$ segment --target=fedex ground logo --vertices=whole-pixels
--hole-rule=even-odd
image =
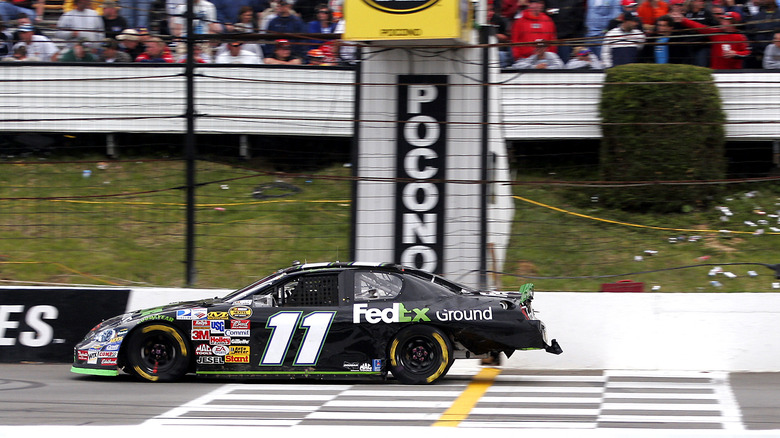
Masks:
[[[406,322],[430,321],[430,319],[426,314],[429,310],[429,308],[420,309],[414,308],[408,311],[402,303],[394,303],[392,307],[384,308],[369,308],[367,303],[353,305],[353,323],[359,323],[363,320],[371,324],[375,324],[381,322],[387,323]]]

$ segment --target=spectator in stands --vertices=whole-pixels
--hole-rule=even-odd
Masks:
[[[575,70],[599,70],[603,69],[603,64],[595,54],[588,48],[583,46],[574,47],[572,58],[566,63],[565,68]]]
[[[637,62],[639,58],[639,53],[643,46],[645,41],[645,35],[640,29],[641,23],[639,17],[633,14],[626,13],[625,20],[620,26],[607,32],[604,39],[604,43],[602,49],[602,62],[606,68]]]
[[[4,0],[0,0],[0,21],[4,22],[9,23],[16,18],[21,14],[25,14],[27,16],[32,18],[31,22],[36,21],[40,21],[36,12],[31,9],[21,7],[9,1]]]
[[[682,15],[672,14],[673,19],[688,28],[692,28],[699,32],[707,35],[714,44],[711,45],[710,66],[713,69],[741,69],[743,66],[743,59],[750,55],[750,47],[747,39],[734,25],[740,21],[739,14],[732,12],[728,12],[719,17],[719,22],[720,26],[713,28],[685,18]]]
[[[608,31],[615,28],[620,26],[625,20],[626,15],[632,16],[636,14],[638,7],[637,0],[622,0],[622,4],[623,12],[613,19],[610,22],[607,28],[607,32]]]
[[[27,57],[27,46],[21,45],[16,47],[12,52],[11,56],[2,57],[2,61],[7,62],[36,62],[41,60],[33,57]]]
[[[235,31],[234,25],[240,21],[240,16],[245,8],[251,9],[251,18],[247,23],[251,23],[255,21],[254,17],[268,7],[268,0],[210,0],[216,8],[217,21],[221,24],[222,28],[219,32],[230,33]]]
[[[321,49],[310,49],[307,54],[307,65],[319,66],[332,65],[334,64],[327,64],[325,59],[325,55]]]
[[[217,21],[216,9],[214,5],[207,0],[193,0],[194,11],[193,30],[194,34],[213,34],[221,32],[221,25]],[[186,36],[186,23],[187,3],[179,5],[176,9],[175,16],[172,20],[171,29],[172,35],[178,37],[182,37]]]
[[[58,53],[58,48],[49,38],[43,35],[37,35],[33,26],[28,23],[19,27],[20,41],[14,45],[14,50],[20,46],[25,46],[27,51],[28,58],[35,58],[43,62],[56,61],[56,57]]]
[[[13,35],[7,28],[3,20],[0,20],[0,58],[3,58],[9,56],[13,53],[12,50],[12,43]]]
[[[280,39],[275,41],[275,47],[272,56],[266,57],[265,60],[265,64],[276,65],[298,65],[302,64],[302,59],[294,54],[290,42],[284,39]]]
[[[332,11],[328,8],[327,4],[322,3],[317,6],[315,20],[308,21],[308,33],[323,34],[332,34],[335,30],[337,22],[333,22],[333,16]]]
[[[588,41],[591,46],[591,50],[598,56],[601,52],[602,38],[609,29],[609,23],[622,12],[622,4],[620,0],[587,0],[585,24],[586,31],[585,35]]]
[[[641,62],[661,64],[679,64],[688,63],[690,59],[688,51],[688,46],[684,44],[675,44],[678,39],[673,38],[675,34],[680,34],[679,30],[684,29],[681,24],[675,23],[670,15],[664,15],[657,20],[655,28],[647,37],[646,42],[640,54]]]
[[[259,33],[259,28],[258,24],[255,18],[255,13],[251,6],[242,6],[238,12],[237,19],[232,27],[234,32],[239,33]]]
[[[547,8],[546,13],[552,20],[555,25],[558,40],[570,40],[582,37],[584,33],[584,24],[585,12],[582,0],[547,0],[546,3]],[[557,53],[564,63],[568,61],[572,50],[572,46],[564,41],[559,41],[557,48]]]
[[[149,28],[149,17],[152,1],[153,0],[119,0],[120,4],[120,12],[127,22],[127,26],[131,28]]]
[[[97,62],[98,60],[85,45],[86,41],[76,41],[71,47],[60,56],[58,60],[61,62]]]
[[[110,39],[106,39],[102,45],[102,50],[99,59],[101,62],[108,63],[129,63],[133,61],[127,53],[119,50],[119,44],[116,40]]]
[[[90,8],[94,10],[99,15],[103,15],[103,4],[104,0],[90,0]],[[75,0],[65,0],[62,4],[62,12],[65,13],[72,11],[75,7]]]
[[[555,25],[551,18],[544,11],[544,0],[530,0],[528,7],[514,23],[512,29],[511,39],[513,43],[533,43],[539,40],[551,41],[557,39],[557,33]],[[530,56],[537,51],[537,44],[526,44],[522,45],[515,45],[512,49],[513,58],[517,61]],[[551,45],[547,45],[546,50],[557,53],[557,48]]]
[[[106,38],[114,39],[125,29],[129,27],[125,18],[119,15],[119,6],[117,2],[113,0],[109,0],[104,3],[102,16]]]
[[[691,63],[698,66],[707,67],[709,66],[710,49],[707,37],[703,37],[697,34],[697,32],[691,31],[691,34],[697,35],[684,38],[683,41],[689,43],[689,51],[691,58]],[[716,26],[718,22],[711,12],[706,8],[706,4],[704,0],[688,0],[686,7],[682,12],[685,18],[706,26]],[[674,18],[675,14],[669,13]]]
[[[290,3],[286,0],[278,0],[278,15],[269,22],[267,32],[294,34],[306,33],[306,25],[297,15],[293,14]],[[274,49],[273,45],[264,45],[264,51],[267,56],[272,56]],[[294,46],[292,48],[293,55],[301,57],[302,47]],[[290,37],[290,41],[298,41],[291,39]]]
[[[145,51],[135,59],[135,62],[158,63],[173,63],[174,60],[170,51],[164,41],[158,37],[151,37],[145,44]]]
[[[763,57],[766,47],[772,43],[774,33],[780,31],[780,9],[774,0],[756,0],[755,2],[758,7],[754,14],[750,15],[744,29],[751,43],[753,51],[751,55],[745,59],[745,68],[757,69],[763,67]]]
[[[670,11],[669,4],[663,0],[643,0],[637,9],[637,13],[641,20],[642,26],[642,30],[647,33],[653,32],[658,18],[662,16],[667,15]]]
[[[135,29],[126,29],[116,37],[119,44],[119,50],[126,53],[130,56],[131,61],[133,61],[144,52],[143,46],[140,42],[140,37]]]
[[[316,12],[316,19],[307,23],[307,32],[314,34],[334,34],[338,22],[333,22],[333,16],[332,11],[328,8],[327,4],[322,3],[318,5]],[[326,41],[320,40],[311,40],[312,46],[308,46],[312,49],[316,49]]]
[[[57,31],[55,35],[58,40],[66,42],[70,47],[77,41],[82,40],[88,42],[88,48],[96,51],[100,43],[105,39],[105,35],[103,21],[96,11],[90,8],[90,0],[75,0],[75,9],[61,15],[57,23]]]
[[[228,50],[217,55],[215,59],[215,64],[262,64],[263,60],[255,53],[251,51],[243,49],[243,41],[232,41],[227,44]]]
[[[564,69],[564,64],[555,52],[550,50],[550,44],[546,41],[541,39],[536,41],[533,53],[527,57],[518,59],[512,66],[513,69]]]
[[[496,39],[499,44],[505,44],[510,42],[511,21],[502,16],[500,12],[500,8],[502,3],[500,0],[488,0],[487,19],[488,24],[494,26]],[[499,64],[501,68],[506,68],[512,65],[513,61],[511,51],[509,45],[499,46]]]
[[[204,64],[212,63],[212,59],[209,53],[209,47],[208,43],[196,43],[193,52],[193,58],[195,63]],[[187,44],[181,41],[176,47],[177,55],[177,63],[185,63],[187,59]]]
[[[309,23],[312,21],[318,20],[318,11],[322,5],[323,0],[296,0],[292,3],[294,3],[295,10],[304,23]],[[325,9],[329,9],[328,5],[324,4]]]
[[[765,50],[763,58],[763,69],[780,69],[780,32],[773,34],[773,39],[772,44],[768,45]]]

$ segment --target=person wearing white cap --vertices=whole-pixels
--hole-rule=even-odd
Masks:
[[[20,46],[26,46],[28,58],[36,58],[42,61],[56,61],[55,57],[58,55],[58,48],[48,37],[41,35],[36,35],[34,27],[28,23],[19,27],[20,42],[15,44],[14,49]]]
[[[119,50],[128,54],[133,61],[144,52],[144,48],[141,43],[140,34],[134,29],[125,29],[115,38],[119,43]]]

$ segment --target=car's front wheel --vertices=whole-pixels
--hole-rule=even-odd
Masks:
[[[184,376],[188,371],[190,359],[190,348],[184,337],[179,330],[171,326],[162,324],[152,324],[140,328],[130,336],[125,354],[127,362],[127,369],[142,380],[157,382],[175,381]]]
[[[407,384],[426,384],[431,383],[444,376],[454,361],[452,344],[447,335],[437,328],[426,325],[414,325],[403,330],[394,337],[390,344],[389,356],[391,373],[401,382]]]

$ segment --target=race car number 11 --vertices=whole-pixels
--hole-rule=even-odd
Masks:
[[[274,315],[267,320],[266,328],[273,330],[259,365],[272,366],[282,364],[287,354],[293,336],[297,327],[305,331],[304,337],[293,363],[294,366],[315,365],[322,349],[324,342],[336,312],[314,312],[302,317],[302,312],[292,311],[294,312],[281,312]]]

